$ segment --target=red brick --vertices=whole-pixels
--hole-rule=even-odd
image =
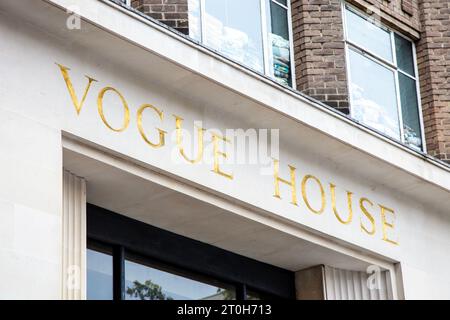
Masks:
[[[189,34],[188,9],[188,0],[133,0],[132,5],[134,8],[151,17],[185,34]]]
[[[422,26],[421,38],[417,44],[417,50],[420,85],[424,118],[425,133],[427,144],[428,153],[444,161],[450,162],[450,134],[448,128],[448,123],[450,123],[450,50],[449,42],[450,20],[450,2],[447,0],[424,0],[419,2],[420,21]]]

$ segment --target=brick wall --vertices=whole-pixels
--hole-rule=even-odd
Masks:
[[[294,43],[297,89],[302,92],[344,112],[348,114],[348,99],[343,36],[343,30],[341,12],[341,2],[337,0],[291,0]]]
[[[450,163],[450,2],[447,0],[420,0],[420,7],[422,30],[421,38],[417,45],[417,51],[423,114],[424,118],[425,132],[428,153],[440,159]]]
[[[131,5],[134,8],[144,13],[181,32],[185,34],[189,34],[188,15],[188,0],[132,0]]]

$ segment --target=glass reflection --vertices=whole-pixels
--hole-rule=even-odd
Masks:
[[[188,8],[189,30],[189,36],[194,39],[198,41],[201,41],[201,18],[200,1],[198,0],[188,0]]]
[[[88,249],[87,252],[87,300],[113,300],[113,285],[112,276],[113,272],[112,261],[112,256],[108,254],[103,253]]]
[[[415,74],[414,69],[413,47],[411,42],[396,34],[395,37],[396,56],[397,60],[398,68],[412,76]]]
[[[350,74],[351,83],[350,88],[352,107],[352,116],[357,120],[383,133],[396,139],[400,139],[400,134],[395,78],[394,72],[365,57],[353,50],[349,50]]]
[[[203,41],[206,45],[219,51],[233,59],[250,67],[260,72],[263,72],[263,49],[261,23],[261,9],[259,0],[205,0],[204,35]]]
[[[291,76],[290,46],[289,35],[288,16],[287,18],[288,11],[273,1],[270,1],[271,22],[269,28],[270,31],[269,36],[269,42],[271,46],[271,56],[275,80],[283,85],[290,86],[292,81]]]
[[[391,40],[390,33],[363,18],[351,10],[347,9],[346,12],[347,32],[349,40],[383,58],[391,62],[393,62]]]
[[[127,300],[231,300],[235,299],[235,293],[234,289],[221,286],[213,285],[191,279],[174,273],[168,272],[126,260],[125,263],[125,291]]]
[[[405,143],[417,149],[421,150],[422,146],[421,130],[416,85],[416,81],[405,75],[399,72],[399,77],[400,95],[402,107],[402,112],[404,131],[404,135]]]
[[[253,291],[247,291],[246,300],[251,300],[255,301],[259,300],[263,300],[263,298],[261,294]]]

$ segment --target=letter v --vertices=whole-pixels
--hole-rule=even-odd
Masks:
[[[89,82],[88,83],[83,95],[81,102],[79,102],[77,97],[72,83],[70,79],[69,72],[67,72],[71,69],[60,64],[56,63],[60,69],[73,103],[77,113],[77,115],[79,115],[88,93],[92,83],[98,81],[93,78],[86,76]]]

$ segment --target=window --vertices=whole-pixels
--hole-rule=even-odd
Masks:
[[[91,300],[224,300],[289,299],[295,298],[295,276],[293,272],[257,261],[216,247],[163,230],[92,205],[87,204],[87,298]]]
[[[236,287],[232,285],[228,285],[218,281],[158,263],[151,259],[131,255],[127,252],[124,261],[124,280],[123,291],[121,295],[125,300],[236,300]],[[107,246],[90,240],[87,252],[87,300],[113,300],[114,293],[113,282],[113,254],[103,252]],[[113,252],[112,246],[107,251]]]
[[[210,279],[203,278],[174,269],[155,264],[151,266],[143,260],[139,258],[134,257],[125,261],[125,299],[130,300],[234,300],[236,296],[235,289],[231,286],[222,284]]]
[[[279,299],[275,296],[252,290],[248,292],[246,284],[229,284],[203,275],[197,274],[165,264],[153,259],[135,254],[114,245],[108,245],[89,239],[87,253],[87,300],[113,300],[115,296],[127,300],[233,300],[240,299],[248,300]],[[122,270],[114,270],[113,258],[120,262],[116,266],[121,264]],[[119,285],[114,286],[114,279],[123,279]],[[122,291],[114,294],[115,289]]]
[[[413,43],[400,35],[374,22],[352,7],[345,5],[344,15],[350,100],[351,106],[351,116],[362,123],[379,131],[390,137],[400,141],[417,150],[423,150],[424,146],[423,132],[418,92],[418,83],[415,58],[415,51]]]
[[[90,249],[87,250],[87,300],[113,300],[113,266],[112,255],[107,253],[100,252],[97,246],[96,250]]]
[[[246,66],[271,77],[281,84],[288,86],[293,86],[293,71],[289,3],[285,0],[188,0],[189,14],[189,35],[205,45]]]
[[[268,26],[269,42],[269,50],[270,72],[272,72],[270,75],[280,83],[288,86],[292,86],[292,71],[293,69],[291,60],[290,33],[290,11],[286,0],[279,0],[275,1],[269,1],[270,7],[270,14]]]

